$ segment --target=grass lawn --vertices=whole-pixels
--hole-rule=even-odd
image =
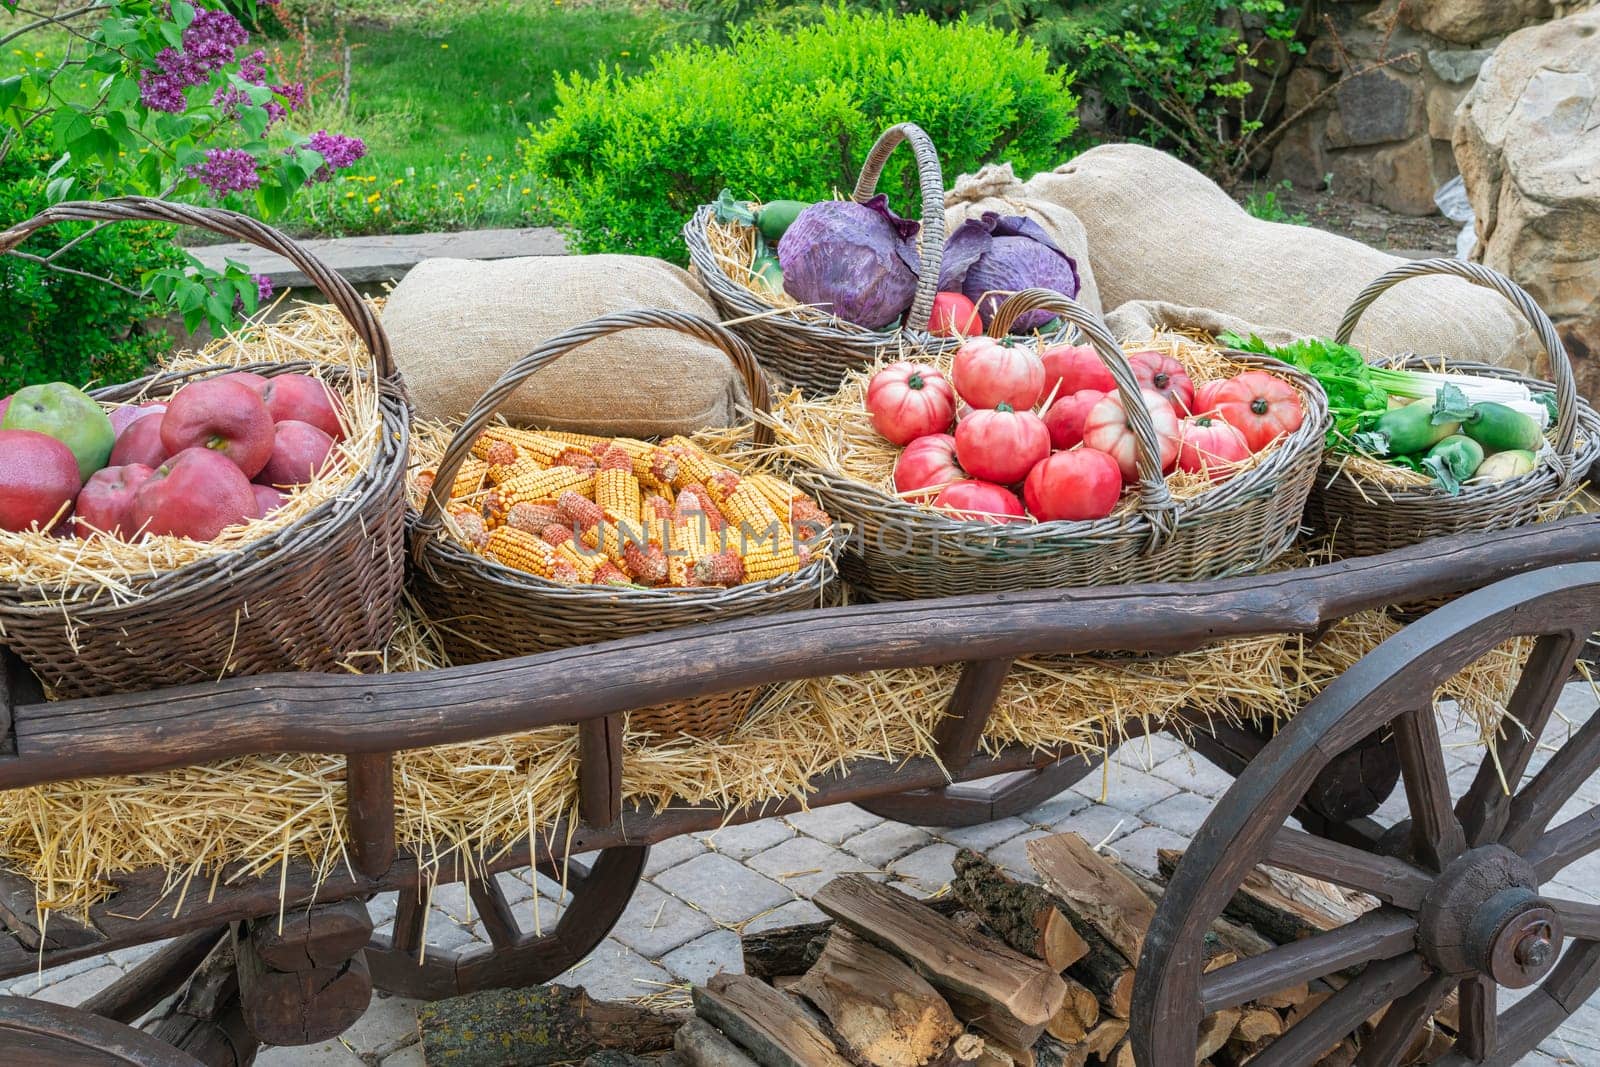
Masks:
[[[369,144],[369,156],[333,182],[307,192],[284,223],[292,230],[329,236],[542,223],[539,184],[518,164],[515,142],[546,116],[555,103],[554,76],[574,70],[593,71],[601,62],[639,70],[660,40],[667,18],[658,11],[610,4],[567,7],[558,0],[504,0],[491,4],[452,5],[436,14],[396,21],[360,20],[346,26],[343,41],[352,48],[349,110],[341,109],[339,42],[331,29],[316,29],[309,73],[317,77],[306,112],[295,120],[307,133],[322,128],[360,135]]]

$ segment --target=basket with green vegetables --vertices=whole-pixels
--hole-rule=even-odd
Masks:
[[[1370,366],[1355,347],[1320,338],[1303,338],[1283,346],[1271,346],[1252,334],[1248,339],[1227,333],[1218,340],[1235,349],[1266,354],[1298,367],[1317,378],[1327,394],[1334,423],[1326,441],[1330,452],[1364,456],[1423,476],[1449,495],[1457,495],[1464,484],[1501,482],[1533,472],[1555,411],[1554,393],[1538,392],[1511,378]]]

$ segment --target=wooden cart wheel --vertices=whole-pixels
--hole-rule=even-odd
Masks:
[[[941,788],[916,790],[855,801],[857,805],[872,814],[911,825],[933,827],[969,827],[1018,815],[1061,793],[1093,771],[1103,761],[1099,753],[1089,755],[1071,755],[1038,769],[1017,771],[990,779],[956,784]]]
[[[605,938],[621,916],[642,877],[650,847],[628,846],[604,849],[589,856],[573,856],[566,867],[539,865],[538,872],[556,883],[563,883],[570,897],[559,917],[535,930],[531,912],[521,921],[495,878],[476,878],[467,884],[475,915],[490,936],[491,944],[454,949],[425,945],[426,908],[415,892],[400,892],[392,935],[375,935],[366,953],[374,987],[418,999],[435,1000],[486,989],[531,986],[553,978],[584,959]]]
[[[1273,990],[1361,967],[1357,975],[1250,1062],[1257,1067],[1310,1064],[1382,1009],[1384,1016],[1362,1046],[1358,1064],[1369,1067],[1396,1065],[1445,997],[1458,992],[1461,1030],[1455,1049],[1439,1063],[1514,1065],[1600,987],[1600,906],[1568,900],[1545,884],[1560,871],[1600,847],[1600,805],[1549,828],[1559,809],[1600,766],[1600,714],[1576,731],[1535,775],[1526,777],[1531,759],[1588,636],[1600,627],[1600,563],[1552,567],[1487,587],[1439,609],[1385,642],[1332,684],[1285,726],[1238,778],[1205,822],[1176,870],[1148,936],[1137,972],[1132,1033],[1141,1067],[1188,1067],[1195,1062],[1198,1026],[1204,1014],[1257,998]],[[1383,904],[1350,924],[1202,975],[1204,934],[1256,863],[1266,862],[1372,895]],[[1368,820],[1363,847],[1319,838],[1283,825],[1321,769],[1386,724],[1395,735],[1410,818],[1389,829]],[[1537,638],[1508,706],[1509,720],[1463,796],[1452,797],[1431,695],[1439,685],[1504,640],[1520,635]],[[1519,1002],[1501,1012],[1497,990],[1535,987]]]
[[[206,1067],[203,1062],[150,1034],[77,1008],[15,996],[0,996],[0,1061],[9,1064],[31,1063],[77,1067]]]

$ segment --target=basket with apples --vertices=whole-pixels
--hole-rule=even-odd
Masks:
[[[1200,579],[1253,570],[1271,561],[1294,540],[1321,455],[1328,418],[1323,392],[1312,377],[1272,359],[1171,338],[1126,355],[1095,314],[1055,292],[1026,289],[1000,307],[986,335],[968,339],[953,353],[927,353],[854,373],[835,396],[817,401],[794,396],[776,406],[777,439],[794,481],[852,530],[841,569],[874,597],[928,597],[998,589]],[[1018,316],[1043,310],[1080,329],[1087,343],[1048,345],[1006,335]]]
[[[62,382],[33,385],[0,402],[0,637],[58,696],[86,696],[283,670],[336,670],[352,656],[382,647],[390,631],[403,578],[404,500],[407,424],[381,325],[351,285],[286,237],[244,215],[132,197],[101,203],[62,203],[0,235],[0,250],[11,249],[43,226],[66,221],[141,219],[203,227],[280,253],[300,268],[332,301],[175,359],[149,378],[88,392]]]

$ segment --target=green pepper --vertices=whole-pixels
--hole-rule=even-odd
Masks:
[[[1434,405],[1420,401],[1387,411],[1377,419],[1374,430],[1387,441],[1389,455],[1409,455],[1423,452],[1459,430],[1460,424],[1454,421],[1433,422]]]
[[[1513,450],[1536,451],[1544,437],[1535,419],[1508,406],[1493,402],[1480,402],[1470,407],[1471,414],[1462,422],[1462,431],[1483,446],[1487,452],[1494,453]]]
[[[1422,463],[1423,468],[1431,473],[1439,485],[1452,495],[1459,493],[1461,483],[1471,477],[1485,461],[1484,448],[1471,438],[1459,434],[1447,437],[1433,446],[1428,452]]]

